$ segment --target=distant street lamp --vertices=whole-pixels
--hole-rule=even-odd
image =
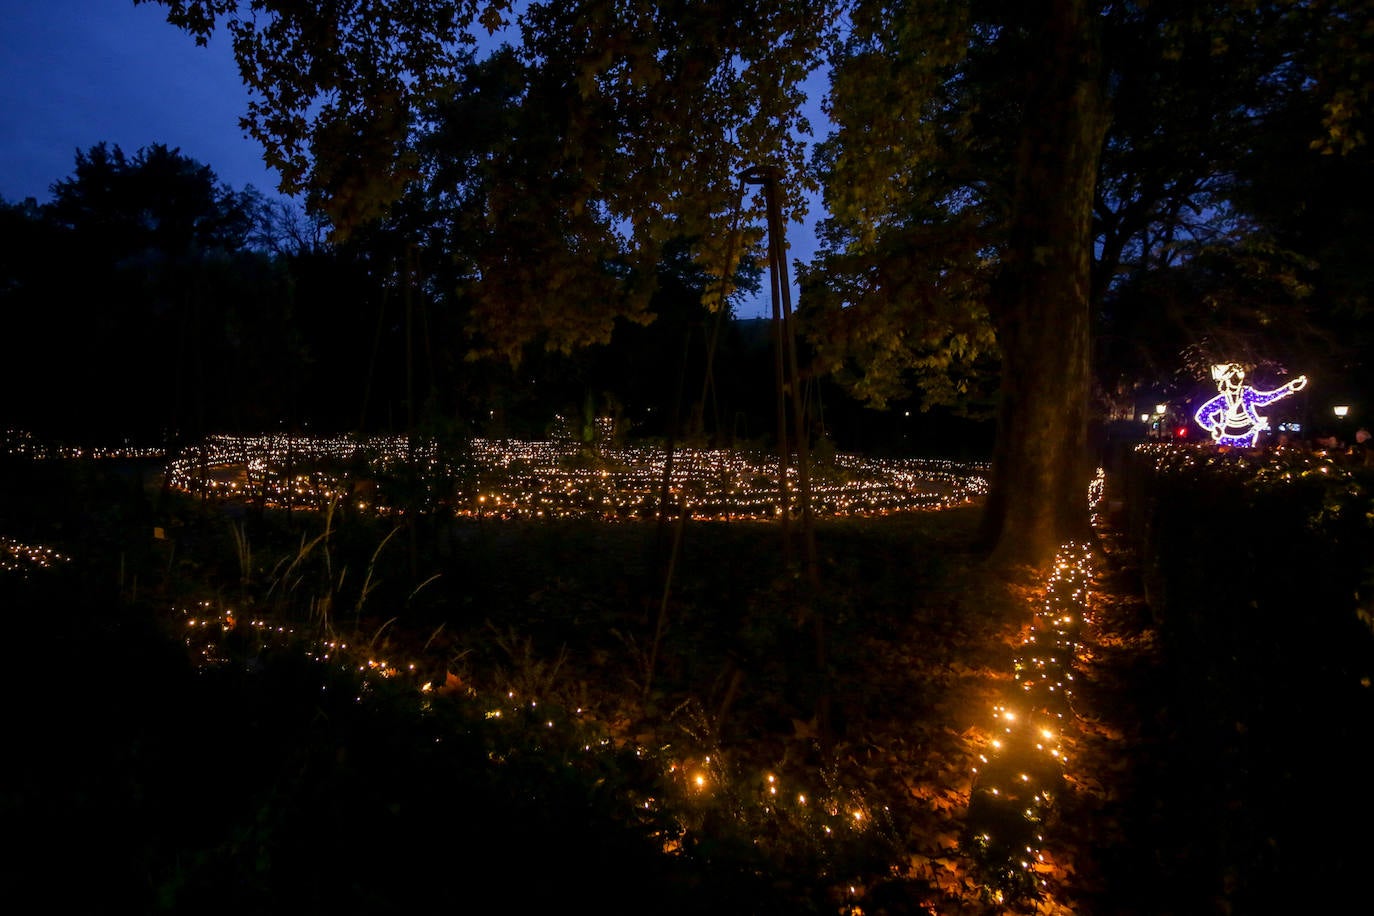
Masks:
[[[1162,416],[1166,413],[1168,404],[1155,404],[1155,413]]]
[[[1349,412],[1349,405],[1337,405],[1333,407],[1333,412],[1337,418],[1345,418]]]

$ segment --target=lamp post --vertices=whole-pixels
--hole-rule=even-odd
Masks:
[[[1332,437],[1336,442],[1339,448],[1344,448],[1348,445],[1345,433],[1346,425],[1346,420],[1350,409],[1349,405],[1342,404],[1333,406],[1332,411],[1336,418],[1336,435]]]

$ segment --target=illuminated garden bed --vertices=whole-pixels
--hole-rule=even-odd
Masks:
[[[555,513],[517,495],[568,481],[567,504],[637,485],[636,505],[655,510],[666,456],[651,449],[605,450],[593,458],[561,443],[476,443],[462,456],[397,441],[277,440],[279,461],[261,439],[224,439],[179,459],[196,500],[168,499],[173,516],[148,545],[137,592],[173,611],[173,625],[196,664],[196,683],[229,686],[286,708],[298,694],[312,725],[297,752],[323,762],[272,804],[286,813],[262,838],[282,849],[336,835],[300,797],[349,797],[355,784],[331,776],[335,736],[313,710],[328,703],[330,722],[382,722],[381,709],[399,709],[408,724],[375,753],[350,743],[348,755],[368,754],[389,777],[417,783],[411,752],[469,743],[473,775],[544,810],[564,791],[590,793],[615,823],[661,854],[645,867],[745,884],[731,892],[767,892],[837,913],[874,912],[899,897],[921,912],[956,906],[1062,913],[1077,889],[1066,863],[1089,867],[1061,837],[1071,778],[1097,771],[1069,722],[1054,722],[1054,739],[1024,755],[1007,737],[1007,710],[1035,726],[1079,653],[1059,650],[1062,618],[1079,610],[1047,602],[1030,626],[1027,604],[978,570],[968,546],[977,518],[973,505],[947,512],[901,511],[972,503],[982,483],[976,465],[835,458],[817,472],[818,491],[846,488],[884,506],[839,512],[822,502],[816,536],[826,563],[823,595],[806,589],[780,558],[776,532],[766,524],[703,526],[687,536],[670,604],[663,599],[652,529],[604,521],[642,517],[642,511]],[[669,492],[687,496],[694,517],[733,485],[763,508],[733,502],[728,518],[771,518],[776,457],[679,450]],[[810,644],[795,612],[803,601],[826,608],[836,709],[845,722],[834,755],[819,750],[809,704]],[[404,526],[386,499],[402,492],[413,467],[478,502],[479,512],[445,501],[464,523]],[[224,515],[217,502],[307,508],[365,501],[381,514]],[[425,806],[469,805],[465,782],[425,784]],[[655,607],[670,609],[656,670],[646,669]],[[346,805],[350,817],[396,818],[366,796]],[[294,893],[291,870],[272,871],[272,894]],[[408,532],[419,534],[419,573],[409,576]],[[1025,783],[1024,773],[1040,783],[1024,800],[1006,790]],[[1059,590],[1077,601],[1081,576]],[[994,727],[983,727],[990,702],[1000,713]],[[338,848],[365,841],[340,832]]]

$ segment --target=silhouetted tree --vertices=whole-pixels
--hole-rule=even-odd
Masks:
[[[2,306],[16,318],[23,342],[6,368],[14,379],[29,379],[30,397],[17,402],[15,420],[31,428],[91,436],[199,435],[213,427],[260,426],[289,410],[297,342],[291,325],[289,283],[264,254],[249,247],[261,199],[253,190],[235,191],[220,183],[211,168],[162,145],[148,146],[131,156],[102,143],[77,154],[74,174],[55,183],[50,204],[6,209],[6,233],[17,256],[7,267]]]

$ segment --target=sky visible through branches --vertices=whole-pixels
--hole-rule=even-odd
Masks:
[[[72,175],[76,152],[104,142],[130,153],[159,142],[211,167],[222,181],[239,190],[250,184],[264,193],[275,193],[277,178],[262,162],[261,149],[237,126],[248,102],[226,40],[217,37],[204,49],[164,21],[162,7],[104,0],[50,0],[41,4],[16,4],[7,13],[6,29],[0,35],[0,108],[9,114],[0,123],[0,197],[14,204],[29,198],[46,203],[51,184]],[[789,263],[809,260],[816,249],[815,224],[823,209],[818,196],[810,200],[805,223],[788,223]],[[766,282],[758,294],[737,303],[738,317],[769,317],[771,308]],[[811,118],[817,141],[825,119],[819,104],[825,78],[816,75]],[[798,299],[795,270],[790,268],[794,308]]]

